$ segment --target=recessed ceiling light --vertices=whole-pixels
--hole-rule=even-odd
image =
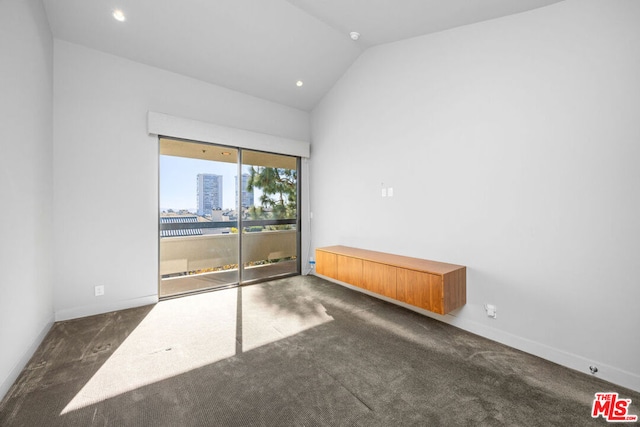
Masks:
[[[360,37],[360,33],[356,32],[350,32],[350,38],[355,41],[357,41]]]
[[[118,9],[116,9],[115,11],[114,9],[112,16],[113,14],[114,19],[115,19],[120,22],[124,22],[126,19],[126,18],[122,10]]]
[[[299,87],[303,86],[304,82],[303,84],[303,81],[299,80],[296,82],[296,86]]]

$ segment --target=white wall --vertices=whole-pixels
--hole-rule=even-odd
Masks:
[[[0,5],[0,143],[2,148],[0,155],[0,399],[4,396],[50,327],[53,321],[53,301],[51,271],[52,225],[51,217],[52,201],[52,63],[53,41],[41,2],[36,0],[3,0]]]
[[[54,270],[56,319],[73,318],[153,302],[158,298],[158,253],[157,230],[158,200],[158,147],[156,138],[147,134],[147,110],[304,141],[309,140],[309,114],[305,112],[273,103],[62,41],[56,40],[54,44],[54,214],[55,243]],[[94,297],[95,285],[105,285],[105,296]]]
[[[640,288],[640,125],[640,1],[569,0],[542,9],[370,49],[363,54],[312,113],[311,208],[314,247],[339,244],[468,265],[467,306],[443,320],[585,372],[590,364],[598,365],[600,377],[640,391],[640,343],[638,339]],[[487,302],[498,306],[498,318],[489,320],[482,307]],[[395,197],[382,199],[381,186],[394,188]]]

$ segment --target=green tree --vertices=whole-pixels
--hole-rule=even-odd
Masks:
[[[252,166],[250,172],[250,176],[247,182],[247,191],[252,191],[255,189],[260,189],[262,193],[260,200],[260,206],[254,206],[249,209],[249,214],[252,219],[276,219],[295,218],[297,205],[297,174],[296,170],[270,167]]]

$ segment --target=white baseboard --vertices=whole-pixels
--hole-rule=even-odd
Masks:
[[[601,379],[635,391],[640,391],[640,375],[629,372],[597,360],[589,359],[577,354],[569,352],[538,342],[492,328],[467,319],[461,319],[454,316],[446,315],[442,321],[472,333],[547,360],[557,364],[583,373],[588,375],[592,375],[589,369],[590,365],[597,366],[598,371],[595,375]],[[421,313],[428,315],[425,311],[421,309]]]
[[[54,322],[53,315],[46,322],[43,328],[20,358],[0,385],[0,401],[3,399],[22,371],[34,354],[51,328]]]
[[[55,321],[61,321],[79,318],[115,311],[147,305],[155,304],[159,301],[158,294],[121,301],[111,302],[100,304],[95,304],[59,310],[55,312]]]
[[[640,375],[620,369],[597,360],[593,360],[515,335],[466,319],[461,318],[454,315],[440,315],[366,290],[331,278],[314,272],[316,276],[326,280],[400,306],[459,328],[466,331],[536,356],[568,368],[591,375],[589,366],[594,365],[598,367],[597,377],[607,381],[640,393]]]

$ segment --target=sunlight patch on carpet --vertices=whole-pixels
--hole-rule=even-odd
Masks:
[[[234,356],[240,352],[245,352],[277,341],[331,321],[332,317],[327,315],[323,306],[312,300],[297,299],[295,305],[286,301],[270,300],[267,292],[261,287],[247,287],[219,291],[160,302],[154,308],[65,407],[61,415],[134,390]]]

